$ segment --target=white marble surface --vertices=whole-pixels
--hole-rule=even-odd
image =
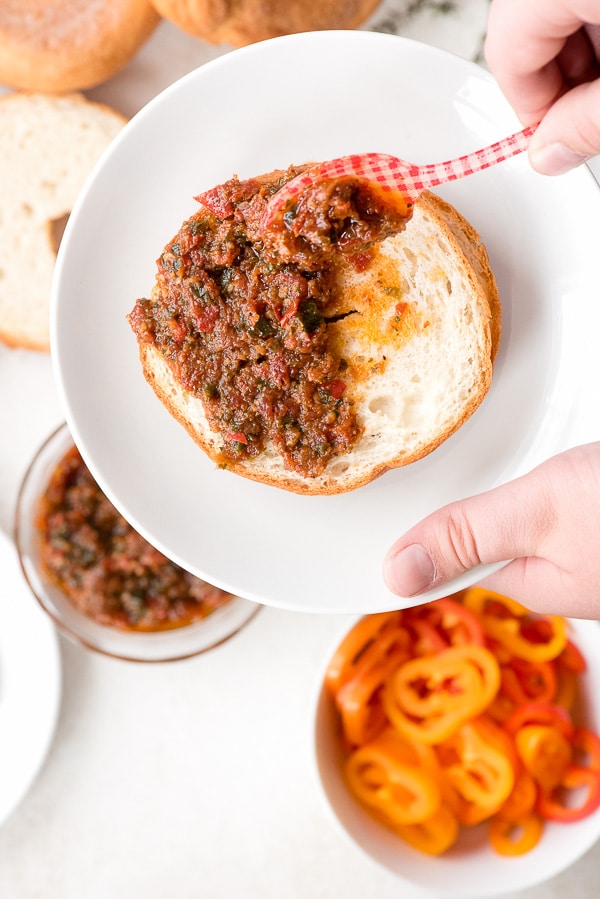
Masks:
[[[308,899],[393,899],[423,895],[380,870],[349,845],[322,804],[313,769],[309,730],[316,675],[346,621],[332,616],[309,616],[264,609],[240,636],[204,657],[168,665],[140,666],[104,659],[60,639],[65,689],[55,738],[45,765],[21,805],[0,829],[0,896],[4,899],[215,899]],[[18,483],[35,448],[63,418],[48,356],[0,347],[0,526],[10,534]],[[124,71],[88,94],[131,115],[165,85],[226,50],[192,40],[165,22]],[[480,58],[488,0],[465,0],[452,3],[423,0],[386,0],[365,27],[391,31],[432,43],[471,59]],[[600,868],[599,845],[571,869],[542,886],[509,899],[558,899],[566,894],[582,899],[595,899]],[[582,440],[598,436],[596,422],[581,421]]]

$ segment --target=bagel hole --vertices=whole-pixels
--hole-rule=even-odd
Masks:
[[[69,213],[65,213],[65,214],[49,221],[49,228],[51,244],[55,254],[58,252],[62,239],[69,217]]]

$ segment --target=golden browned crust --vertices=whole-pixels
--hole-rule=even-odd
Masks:
[[[89,88],[109,78],[129,61],[150,35],[161,19],[150,0],[4,0],[0,5],[0,81],[17,89],[58,93]]]
[[[228,43],[234,46],[243,46],[262,40],[287,34],[318,30],[358,28],[379,5],[380,0],[202,0],[152,0],[159,13],[189,33],[215,44]]]

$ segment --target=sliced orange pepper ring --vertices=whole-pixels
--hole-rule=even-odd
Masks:
[[[578,688],[579,676],[576,672],[565,667],[563,668],[559,663],[558,668],[556,693],[553,702],[553,704],[561,707],[568,711],[572,709],[578,694]]]
[[[348,633],[338,647],[328,665],[325,677],[325,685],[331,693],[335,693],[345,681],[353,675],[355,667],[367,647],[371,645],[386,624],[391,623],[395,625],[399,623],[401,616],[400,612],[380,613],[363,617]]]
[[[399,825],[394,829],[407,843],[420,851],[430,855],[439,855],[448,850],[456,841],[458,834],[458,822],[452,811],[442,804],[439,809],[429,818],[419,824],[407,825]]]
[[[406,761],[405,749],[400,740],[396,743],[388,737],[359,748],[349,756],[346,765],[346,777],[353,794],[365,804],[378,810],[393,824],[410,824],[424,821],[436,812],[441,802],[440,791],[435,777],[420,767]]]
[[[525,768],[540,787],[545,790],[552,790],[560,783],[565,772],[572,759],[572,748],[569,742],[557,728],[542,724],[528,724],[519,729],[515,734],[514,738],[518,754]]]
[[[528,772],[522,768],[518,768],[515,777],[513,788],[507,799],[499,809],[497,815],[507,820],[516,822],[531,812],[534,808],[537,800],[538,790],[536,783]]]
[[[531,812],[516,820],[509,820],[496,815],[490,820],[489,831],[490,842],[494,850],[499,854],[505,856],[517,856],[527,853],[537,845],[543,833],[544,825],[539,816]]]
[[[451,647],[434,656],[418,657],[407,662],[390,677],[383,693],[384,708],[390,721],[401,733],[428,743],[436,743],[445,739],[458,729],[462,723],[483,711],[497,693],[500,682],[500,672],[498,664],[489,650],[481,646],[465,644]]]
[[[354,666],[352,677],[341,685],[335,696],[335,701],[341,717],[344,733],[349,742],[354,745],[360,745],[374,738],[385,727],[386,719],[380,697],[380,691],[388,676],[407,658],[406,643],[407,636],[405,631],[397,627],[389,627],[380,633],[378,641],[367,649]]]
[[[476,823],[494,814],[505,802],[513,790],[515,775],[513,764],[500,743],[501,735],[497,737],[495,727],[486,721],[480,721],[476,719],[463,724],[457,734],[439,748],[440,759],[444,772],[466,804],[458,819],[466,823]]]

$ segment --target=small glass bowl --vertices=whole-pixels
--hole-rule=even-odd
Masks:
[[[162,631],[136,632],[100,624],[80,611],[59,588],[49,582],[39,568],[39,535],[35,525],[38,504],[56,467],[74,443],[67,425],[62,423],[47,439],[35,454],[26,472],[18,493],[14,529],[15,542],[21,567],[27,582],[38,602],[62,632],[74,641],[102,654],[127,661],[150,662],[172,661],[191,657],[215,648],[231,638],[253,619],[262,606],[254,602],[236,596],[200,621],[187,625]]]

